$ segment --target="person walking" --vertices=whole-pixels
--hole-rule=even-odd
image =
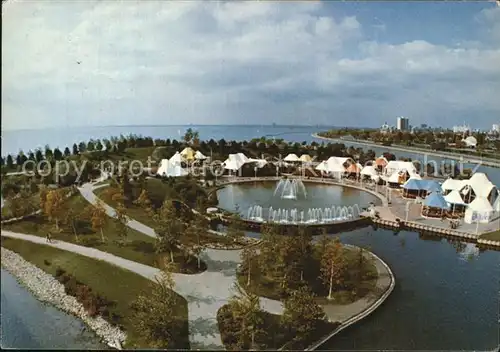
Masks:
[[[46,242],[51,243],[52,243],[51,235],[50,232],[47,232],[46,238]]]

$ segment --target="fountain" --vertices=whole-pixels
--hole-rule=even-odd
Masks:
[[[289,209],[281,209],[283,208],[274,209],[270,207],[267,212],[267,222],[286,224],[326,224],[351,220],[359,218],[360,214],[359,206],[356,204],[352,206],[334,206],[323,208],[308,208],[306,211],[295,208]],[[247,219],[260,222],[265,222],[263,212],[263,207],[258,205],[250,207],[247,212]]]
[[[307,193],[304,185],[302,181],[298,179],[283,179],[278,182],[274,192],[275,197],[278,193],[282,199],[297,199],[300,193],[302,193],[305,199],[307,197]]]

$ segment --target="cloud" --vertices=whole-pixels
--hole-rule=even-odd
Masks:
[[[500,113],[500,105],[492,88],[500,86],[500,51],[497,46],[468,44],[460,47],[437,45],[420,38],[401,44],[389,44],[365,40],[363,32],[367,30],[354,16],[340,16],[327,10],[321,2],[121,2],[38,2],[14,3],[4,8],[2,74],[2,105],[4,128],[28,128],[67,125],[214,123],[313,123],[375,125],[401,114],[411,116],[413,123],[435,122],[438,116],[443,124],[461,121],[467,116],[482,116],[486,124]],[[488,9],[477,15],[477,20],[491,39],[497,28],[498,9]]]

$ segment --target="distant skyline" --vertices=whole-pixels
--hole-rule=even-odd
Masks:
[[[465,122],[473,128],[487,129],[500,120],[500,8],[493,2],[211,2],[155,1],[139,2],[55,1],[9,1],[3,4],[2,97],[2,130],[89,126],[136,125],[239,125],[308,125],[377,127],[386,122],[395,126],[397,116],[409,116],[411,125],[425,124],[450,128]]]

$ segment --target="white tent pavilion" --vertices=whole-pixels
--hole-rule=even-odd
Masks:
[[[495,212],[493,207],[490,202],[486,198],[482,197],[476,197],[469,205],[465,213],[464,221],[467,223],[489,223],[493,218]]]
[[[493,190],[495,189],[495,185],[492,183],[490,181],[484,173],[474,173],[470,179],[466,181],[472,188],[476,196],[479,197],[488,198]]]
[[[173,164],[182,164],[180,163],[184,160],[181,154],[182,153],[176,152],[169,160],[170,163]]]
[[[283,160],[287,162],[296,162],[301,161],[297,155],[292,153],[290,154],[288,154]]]
[[[228,158],[224,161],[223,165],[225,169],[234,171],[238,170],[246,163],[250,161],[243,153],[238,153],[236,154],[230,154]]]
[[[185,176],[189,173],[184,169],[182,168],[180,163],[178,163],[172,162],[167,159],[163,159],[157,172],[158,175],[168,177],[176,177]]]
[[[363,167],[360,172],[361,175],[364,176],[368,177],[375,181],[376,179],[377,181],[379,177],[377,172],[374,166],[370,165]]]
[[[312,158],[307,154],[302,154],[299,159],[304,163],[308,163],[312,162]]]
[[[451,192],[444,197],[447,202],[451,204],[464,205],[466,204],[462,198],[460,194],[457,190],[455,190]]]
[[[208,158],[199,151],[196,151],[194,156],[196,160],[204,160]]]
[[[441,187],[444,193],[445,194],[449,193],[453,191],[461,191],[466,185],[466,181],[464,180],[459,180],[455,179],[449,178],[442,183]]]

